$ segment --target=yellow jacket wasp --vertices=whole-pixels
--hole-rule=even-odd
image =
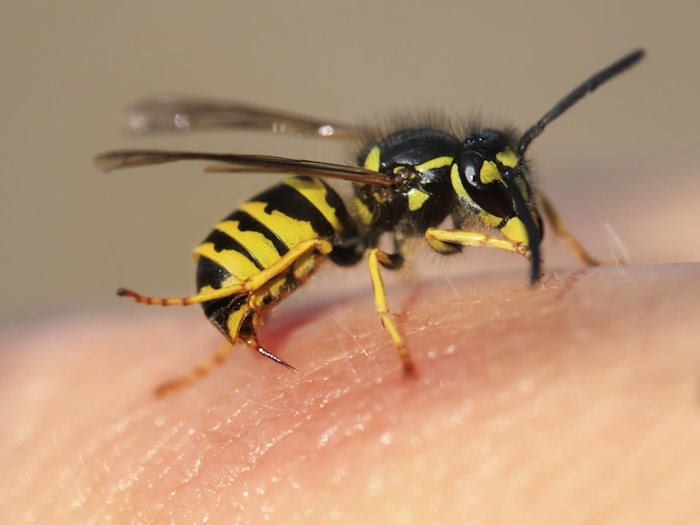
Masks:
[[[369,130],[245,104],[186,98],[152,98],[132,108],[132,125],[150,131],[165,129],[265,129],[278,132],[364,141],[355,166],[258,155],[142,150],[120,150],[96,156],[96,164],[105,171],[185,160],[217,161],[209,170],[232,172],[255,171],[294,175],[253,198],[222,220],[195,250],[197,262],[197,294],[181,298],[148,297],[123,288],[117,293],[145,304],[169,306],[200,303],[211,322],[233,343],[240,342],[281,364],[291,366],[259,345],[257,335],[264,311],[290,294],[327,258],[339,265],[353,265],[367,255],[377,312],[395,344],[405,370],[413,371],[413,362],[389,314],[379,266],[394,270],[403,264],[405,239],[422,236],[430,248],[441,254],[457,253],[464,246],[490,247],[517,253],[530,260],[530,284],[540,279],[540,245],[544,231],[539,206],[555,232],[564,238],[577,257],[588,265],[597,264],[566,229],[545,194],[532,188],[526,154],[527,148],[545,127],[589,92],[631,67],[643,57],[643,50],[636,50],[590,77],[561,100],[536,123],[518,137],[509,131],[486,128],[470,129],[460,136],[436,126],[416,126],[377,135]],[[183,377],[164,385],[162,392],[184,384],[205,373],[231,350],[229,345],[218,354]],[[323,179],[341,179],[353,183],[355,197],[349,207]],[[388,234],[394,242],[393,254],[378,248],[381,235]],[[449,217],[456,226],[452,230],[438,227]]]

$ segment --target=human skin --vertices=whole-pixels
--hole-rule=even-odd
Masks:
[[[260,523],[266,520],[281,523],[691,523],[700,513],[700,407],[700,264],[597,268],[548,273],[532,290],[525,285],[523,272],[429,282],[403,302],[396,322],[408,342],[419,373],[406,377],[367,295],[353,296],[268,323],[261,341],[298,368],[297,374],[239,346],[227,362],[190,387],[161,399],[153,397],[154,387],[184,371],[217,349],[221,338],[196,310],[137,308],[133,316],[86,315],[47,323],[40,330],[18,330],[5,337],[1,377],[0,520],[4,523]]]
[[[327,268],[277,310],[261,332],[261,342],[300,370],[295,373],[241,346],[236,347],[227,361],[195,384],[160,400],[154,397],[155,387],[179,375],[220,348],[222,337],[203,317],[198,307],[164,309],[123,302],[123,310],[45,319],[0,333],[0,523],[259,523],[266,519],[279,523],[693,523],[700,512],[697,488],[700,484],[700,263],[560,268],[550,234],[545,240],[545,277],[534,289],[526,285],[526,264],[516,256],[473,249],[446,259],[472,270],[461,278],[427,277],[416,290],[387,278],[389,304],[417,366],[416,377],[407,377],[374,309],[365,269]],[[650,198],[651,183],[623,184],[595,195],[570,191],[570,200],[556,199],[569,218],[594,210],[576,231],[586,239],[601,239],[596,220],[615,214],[615,225],[638,261],[700,260],[696,242],[698,179],[670,175],[675,184],[657,184]],[[493,260],[512,260],[516,270],[497,273],[485,267]],[[303,296],[313,287],[324,302]]]

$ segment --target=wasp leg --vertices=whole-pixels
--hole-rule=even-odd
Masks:
[[[144,298],[140,301],[149,304],[175,305],[179,304],[183,305],[234,296],[227,308],[232,308],[235,298],[247,295],[247,313],[244,319],[234,333],[225,332],[230,340],[240,342],[252,348],[262,355],[296,372],[294,367],[262,347],[257,340],[256,329],[261,323],[258,300],[255,294],[276,278],[291,270],[292,274],[301,269],[295,267],[296,263],[304,261],[304,257],[314,251],[324,254],[329,254],[333,247],[329,241],[322,239],[313,239],[296,244],[278,261],[258,274],[240,283],[211,292],[201,293],[176,302],[177,299]],[[205,375],[213,368],[222,363],[231,351],[231,343],[227,343],[211,358],[203,362],[186,374],[163,384],[156,389],[156,395],[159,397],[180,389]],[[299,279],[306,276],[300,274]],[[132,297],[138,294],[130,293]]]
[[[191,296],[178,298],[172,297],[161,297],[145,296],[137,293],[129,289],[121,288],[117,289],[117,295],[124,297],[129,297],[142,304],[165,306],[184,306],[201,303],[230,296],[246,294],[245,287],[245,282],[237,282],[234,284],[217,289],[199,293]]]
[[[281,274],[290,268],[300,258],[314,250],[326,255],[332,251],[333,247],[331,243],[324,239],[312,239],[298,243],[294,246],[282,257],[272,265],[244,281],[235,283],[218,289],[201,292],[191,296],[179,298],[166,298],[145,296],[124,288],[119,288],[116,293],[120,296],[130,297],[137,302],[151,305],[170,306],[185,306],[228,297],[238,297],[247,294],[260,288],[272,278]]]
[[[403,257],[399,254],[389,254],[377,248],[373,248],[369,252],[368,262],[370,275],[374,291],[375,306],[376,310],[380,315],[383,326],[387,329],[393,341],[398,352],[404,369],[406,373],[412,373],[414,370],[414,364],[401,336],[390,317],[387,305],[385,290],[379,267],[380,264],[386,268],[393,269],[400,267],[403,262]]]
[[[551,201],[543,192],[538,190],[537,194],[541,203],[544,214],[548,222],[551,226],[556,234],[562,238],[567,244],[569,248],[578,259],[584,264],[588,266],[595,266],[603,264],[613,264],[618,262],[614,260],[600,261],[590,256],[579,242],[569,231],[563,222]]]
[[[155,391],[155,395],[159,398],[173,393],[195,382],[207,374],[215,367],[223,363],[231,352],[233,346],[232,342],[226,341],[213,356],[202,362],[187,373],[179,377],[164,383],[158,386]],[[254,321],[245,329],[247,331],[238,335],[237,340],[249,347],[252,348],[262,355],[294,371],[298,371],[294,367],[275,355],[263,348],[258,342],[257,337],[252,325],[258,323]],[[258,319],[260,314],[254,313],[250,313],[246,319]]]
[[[194,382],[209,373],[210,370],[224,361],[230,353],[232,349],[232,344],[227,340],[219,349],[214,356],[199,364],[189,372],[175,379],[163,383],[156,388],[155,393],[156,397],[161,397],[173,393]]]
[[[523,244],[514,242],[507,239],[495,238],[483,233],[458,230],[447,230],[432,228],[426,230],[425,237],[431,248],[441,253],[451,253],[455,250],[452,245],[456,245],[479,247],[488,247],[495,248],[519,254],[529,260],[531,257],[530,250]]]

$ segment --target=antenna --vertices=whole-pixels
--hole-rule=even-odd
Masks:
[[[561,100],[551,109],[534,125],[525,132],[520,139],[518,146],[518,152],[521,156],[535,137],[541,134],[545,127],[582,98],[588,93],[594,91],[597,87],[633,66],[645,55],[645,51],[641,48],[630,53],[592,76],[572,91]]]

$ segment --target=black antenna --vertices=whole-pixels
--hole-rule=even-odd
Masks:
[[[534,138],[541,134],[546,125],[558,117],[588,93],[593,91],[600,85],[628,69],[639,61],[643,57],[645,53],[643,49],[639,49],[634,51],[602,70],[592,76],[571,92],[560,101],[550,110],[534,125],[525,132],[520,139],[518,146],[518,152],[521,156]]]

